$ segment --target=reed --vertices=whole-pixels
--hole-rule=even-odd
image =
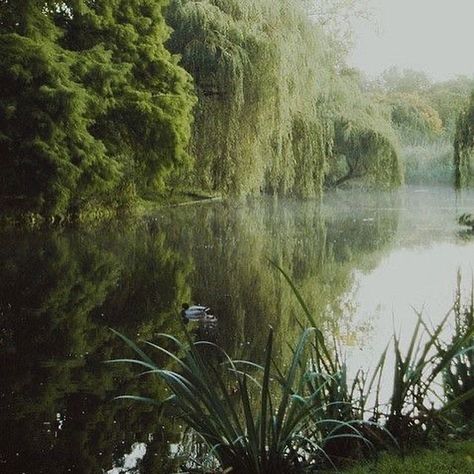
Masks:
[[[356,424],[345,421],[341,417],[327,418],[328,414],[338,412],[337,405],[346,403],[342,401],[327,402],[328,387],[337,377],[331,377],[329,373],[322,375],[310,360],[311,346],[319,343],[320,334],[316,328],[308,328],[303,331],[294,348],[292,358],[287,368],[283,370],[278,367],[273,356],[273,329],[269,331],[265,352],[265,361],[261,365],[247,360],[234,360],[212,343],[204,341],[192,342],[188,336],[186,343],[163,333],[159,337],[176,343],[176,353],[170,352],[161,345],[147,342],[148,346],[169,357],[176,368],[164,370],[158,367],[149,356],[125,336],[117,333],[138,355],[138,359],[118,359],[109,362],[134,364],[144,368],[146,374],[159,377],[165,381],[172,395],[162,402],[131,395],[118,397],[155,404],[161,409],[167,404],[173,406],[183,421],[203,439],[208,447],[208,457],[215,458],[223,469],[232,468],[232,472],[243,473],[303,472],[316,464],[325,465],[333,463],[323,447],[333,440],[350,437],[365,442]],[[224,361],[216,365],[203,356],[203,348],[210,348],[224,355]],[[199,464],[210,463],[208,459]]]
[[[461,291],[461,276],[458,274],[458,283],[454,307],[455,321],[455,331],[453,337],[452,344],[459,345],[460,349],[458,353],[452,359],[446,368],[443,373],[444,390],[448,401],[447,405],[458,425],[472,425],[474,416],[474,330],[474,287],[471,291],[470,299],[467,303],[463,303]]]

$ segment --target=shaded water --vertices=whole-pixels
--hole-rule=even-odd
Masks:
[[[269,324],[276,329],[278,346],[285,358],[285,342],[298,333],[296,318],[301,315],[289,289],[265,258],[272,257],[288,271],[325,329],[341,337],[354,364],[366,365],[385,344],[394,327],[407,333],[414,320],[413,304],[435,320],[444,314],[452,303],[458,267],[465,273],[464,283],[469,287],[474,259],[474,237],[458,228],[455,218],[464,211],[474,211],[474,191],[457,195],[448,188],[410,188],[394,193],[340,192],[328,194],[322,207],[314,202],[261,200],[244,203],[221,203],[165,210],[144,221],[103,226],[92,229],[27,232],[6,232],[0,235],[0,473],[174,472],[170,456],[180,439],[180,425],[172,419],[159,420],[149,406],[111,400],[117,395],[128,393],[165,397],[164,388],[157,382],[143,386],[128,367],[104,364],[103,360],[128,355],[126,347],[109,330],[110,326],[136,339],[152,339],[159,331],[180,335],[179,306],[186,300],[211,305],[219,319],[217,328],[193,327],[196,336],[214,340],[232,354],[260,359]]]

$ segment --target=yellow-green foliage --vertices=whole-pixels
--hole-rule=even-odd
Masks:
[[[408,69],[402,70],[391,68],[386,71],[370,86],[390,109],[392,121],[401,142],[401,155],[404,166],[405,180],[410,183],[452,183],[454,179],[453,143],[456,129],[456,123],[461,112],[465,107],[466,102],[474,85],[474,80],[464,76],[460,76],[452,80],[433,83],[425,73]]]
[[[335,123],[340,115],[351,117],[351,124],[357,124],[354,140],[370,147],[368,160],[375,159],[371,175],[376,180],[387,177],[374,172],[382,161],[384,170],[387,150],[390,170],[397,157],[391,134],[383,128],[389,123],[379,114],[367,111],[368,101],[358,89],[357,101],[346,104],[353,91],[342,94],[334,93],[335,83],[342,90],[348,81],[339,77],[336,53],[332,51],[330,39],[309,17],[303,2],[295,0],[207,0],[203,1],[173,0],[168,11],[168,20],[175,31],[168,45],[173,51],[182,54],[182,64],[194,78],[199,97],[192,142],[192,152],[196,159],[195,172],[191,179],[206,188],[239,195],[263,192],[304,196],[320,195],[333,153]],[[389,180],[399,181],[397,173],[390,173]]]
[[[403,179],[402,171],[399,162],[398,139],[391,123],[390,113],[383,104],[374,99],[370,100],[363,92],[359,84],[359,79],[356,72],[352,70],[346,70],[341,72],[333,83],[333,102],[336,108],[335,119],[334,155],[328,177],[328,184],[340,184],[350,179],[363,179],[366,184],[374,184],[389,187],[400,184]]]
[[[402,134],[416,135],[433,136],[440,135],[443,130],[443,123],[438,113],[426,100],[416,93],[395,93],[387,97],[387,101],[392,110],[392,119],[395,125],[402,130]]]
[[[474,180],[474,93],[473,93],[469,104],[459,117],[457,127],[454,145],[455,153],[454,157],[456,181],[457,186],[462,187],[473,184]]]

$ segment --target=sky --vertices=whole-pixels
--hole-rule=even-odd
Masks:
[[[434,80],[445,80],[462,74],[474,76],[474,0],[371,0],[374,10],[374,20],[369,23],[362,21],[355,21],[355,46],[349,60],[350,64],[364,71],[372,78],[392,66],[397,66],[401,69],[407,68],[424,71]]]

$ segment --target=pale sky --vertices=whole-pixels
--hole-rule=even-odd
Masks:
[[[371,0],[374,10],[374,19],[378,26],[361,21],[355,23],[355,48],[349,60],[350,64],[362,70],[372,77],[392,66],[397,66],[402,69],[409,68],[423,71],[436,80],[443,80],[462,74],[474,76],[474,0]]]

